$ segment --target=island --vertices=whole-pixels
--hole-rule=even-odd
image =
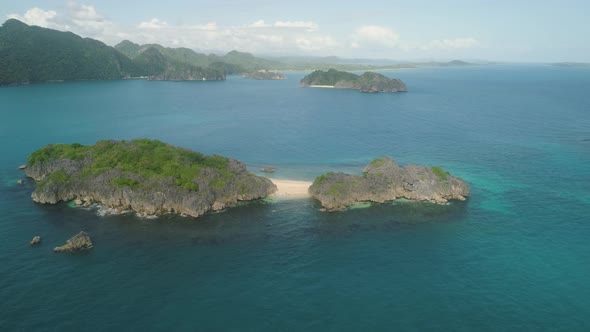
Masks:
[[[275,71],[262,70],[258,70],[241,75],[245,78],[259,80],[284,80],[287,78],[282,73],[274,72]]]
[[[32,153],[27,160],[25,174],[36,181],[36,188],[32,194],[32,199],[36,202],[46,204],[55,204],[61,201],[74,201],[79,205],[99,204],[119,212],[135,212],[139,215],[152,215],[156,216],[169,213],[198,217],[210,211],[217,211],[233,205],[238,202],[264,198],[276,191],[277,187],[268,179],[249,172],[244,164],[236,160],[217,155],[208,156],[197,152],[173,146],[156,140],[138,139],[130,141],[104,140],[90,146],[78,144],[50,144]]]
[[[464,200],[469,196],[470,187],[464,180],[453,176],[440,167],[428,167],[412,165],[401,167],[392,159],[387,157],[374,160],[365,167],[363,175],[353,175],[341,173],[328,173],[317,177],[309,189],[310,196],[320,201],[322,208],[328,211],[337,211],[361,202],[374,202],[381,203],[401,198],[416,201],[420,201],[444,204],[451,200]]]
[[[563,67],[585,68],[590,68],[590,63],[576,62],[560,62],[559,63],[555,63],[551,64],[554,66]]]
[[[328,71],[317,70],[305,76],[300,82],[301,87],[321,87],[328,88],[353,89],[368,93],[377,92],[404,92],[408,91],[406,84],[402,81],[398,79],[390,79],[381,74],[373,72],[366,72],[361,75],[357,75],[353,73],[346,72],[333,69],[326,70]]]

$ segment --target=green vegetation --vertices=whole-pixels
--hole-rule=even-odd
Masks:
[[[59,185],[63,185],[69,183],[71,179],[69,175],[64,171],[63,170],[59,170],[52,173],[40,182],[38,183],[38,187],[41,188],[48,185],[54,184]]]
[[[181,64],[219,72],[223,74],[235,74],[280,67],[280,63],[276,61],[259,58],[249,53],[239,52],[234,50],[223,56],[212,54],[208,55],[196,52],[187,48],[167,48],[157,44],[139,45],[126,40],[115,46],[115,48],[130,58],[136,60],[140,59],[142,55],[150,50],[158,53],[169,62],[177,65]]]
[[[126,178],[116,178],[111,181],[111,183],[119,187],[128,187],[132,189],[140,189],[143,185],[138,181],[132,179]]]
[[[82,160],[87,154],[89,148],[77,143],[72,144],[51,144],[44,147],[32,153],[28,158],[27,164],[31,166],[57,159]]]
[[[343,191],[347,189],[348,185],[347,183],[335,183],[337,184],[333,184],[325,193],[327,195],[334,196],[336,197],[341,195]]]
[[[385,158],[377,158],[370,162],[370,166],[376,168],[383,166],[386,160]]]
[[[205,54],[199,53],[187,48],[167,48],[157,44],[139,45],[127,40],[121,42],[113,48],[97,40],[81,37],[70,32],[65,32],[28,25],[15,19],[9,19],[0,28],[0,85],[69,80],[94,80],[117,79],[133,77],[147,77],[164,80],[187,80],[202,79],[213,80],[224,79],[225,75],[246,73],[261,70],[303,70],[336,68],[340,70],[364,70],[410,68],[418,66],[446,66],[471,65],[462,61],[414,63],[363,64],[355,63],[335,57],[315,58],[288,58],[266,59],[257,57],[249,53],[231,51],[225,55]],[[354,80],[354,74],[341,72],[331,69],[330,76],[313,84],[330,85],[335,79]]]
[[[96,176],[113,169],[120,171],[124,174],[133,174],[146,179],[154,179],[173,178],[177,186],[188,190],[199,191],[195,179],[204,168],[212,170],[214,174],[211,184],[212,188],[219,190],[223,188],[228,180],[234,176],[233,172],[228,169],[229,159],[217,155],[207,156],[197,152],[175,147],[156,140],[142,139],[137,139],[132,141],[99,141],[93,146],[83,146],[79,144],[54,144],[43,147],[31,154],[28,160],[28,165],[32,166],[54,160],[82,160],[88,157],[88,164],[81,170],[84,176]],[[144,184],[129,177],[120,177],[111,182],[120,187],[126,186],[136,190]],[[51,178],[53,182],[65,181],[63,176],[59,172],[52,172]]]
[[[304,86],[333,86],[339,88],[360,90],[362,92],[390,92],[407,91],[407,87],[401,80],[388,78],[381,74],[373,72],[366,72],[361,75],[357,75],[352,73],[332,69],[325,71],[317,70],[306,76],[299,82]]]
[[[20,83],[70,80],[119,79],[129,77],[149,76],[159,79],[224,79],[225,75],[222,68],[206,68],[194,65],[195,61],[183,61],[183,54],[193,52],[187,49],[179,49],[173,52],[158,45],[147,49],[133,58],[99,41],[78,36],[70,32],[64,32],[28,25],[14,19],[9,19],[0,28],[0,85]],[[138,45],[129,42],[120,47],[128,54]],[[179,56],[170,56],[171,53],[179,53]],[[167,51],[162,54],[161,49]]]
[[[450,175],[450,173],[446,171],[441,167],[436,166],[432,166],[434,167],[431,167],[432,172],[441,180],[446,180],[448,175]]]
[[[135,69],[134,62],[121,53],[99,41],[80,37],[70,32],[62,32],[35,26],[29,26],[15,19],[9,19],[0,28],[0,85],[5,84],[29,82],[41,82],[55,80],[106,79],[123,78]]]
[[[304,78],[300,83],[307,85],[325,85],[332,86],[339,82],[346,82],[357,83],[359,76],[352,73],[340,71],[334,69],[330,69],[327,71],[317,70],[306,76]]]
[[[323,174],[319,176],[315,179],[313,184],[314,186],[318,186],[326,181],[328,178],[329,177],[334,174],[333,172],[329,172],[325,174]]]

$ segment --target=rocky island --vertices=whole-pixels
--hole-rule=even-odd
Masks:
[[[32,199],[37,203],[53,204],[63,201],[75,201],[79,204],[89,205],[97,203],[120,212],[133,211],[143,215],[158,215],[173,213],[197,217],[209,211],[221,210],[238,202],[263,198],[275,192],[277,188],[269,179],[257,176],[249,172],[244,164],[236,160],[216,155],[207,156],[197,152],[172,146],[156,140],[139,139],[130,141],[100,141],[91,146],[76,144],[50,144],[36,151],[29,156],[25,170],[25,174],[36,181],[36,188],[32,194]]]
[[[93,248],[93,243],[89,235],[86,232],[82,231],[76,235],[66,241],[66,244],[54,248],[53,251],[56,252],[76,252],[86,250]]]
[[[428,167],[412,165],[401,167],[390,158],[386,157],[373,160],[370,164],[366,166],[362,175],[353,175],[341,173],[327,173],[316,178],[309,190],[310,195],[321,202],[322,207],[329,211],[341,210],[349,206],[362,202],[376,202],[381,203],[401,198],[417,201],[423,201],[441,204],[446,203],[450,200],[465,200],[470,193],[470,189],[467,183],[461,179],[451,175],[440,167]]]
[[[333,69],[326,70],[328,71],[317,70],[307,75],[300,81],[300,85],[304,87],[326,87],[344,89],[353,89],[368,93],[375,92],[404,92],[408,91],[407,87],[404,82],[398,79],[390,79],[381,74],[373,72],[366,72],[361,75],[357,75],[353,73],[346,72]]]

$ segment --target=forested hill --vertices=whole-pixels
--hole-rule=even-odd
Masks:
[[[170,48],[164,47],[158,44],[150,44],[140,45],[127,40],[125,40],[115,46],[115,48],[133,60],[149,49],[155,49],[170,59],[177,62],[189,64],[194,66],[215,68],[224,70],[225,74],[234,74],[250,72],[258,70],[264,70],[281,68],[286,66],[280,62],[257,57],[249,53],[234,50],[222,56],[214,54],[208,54],[199,53],[187,48]]]
[[[224,56],[200,54],[187,48],[166,48],[158,44],[140,45],[125,40],[114,48],[94,39],[84,38],[70,32],[65,32],[34,26],[30,26],[15,19],[9,19],[0,28],[0,85],[69,80],[92,80],[115,79],[134,77],[144,77],[157,80],[216,80],[225,79],[226,74],[242,73],[260,69],[270,69],[276,62],[259,58],[251,54],[233,51]]]
[[[99,41],[87,38],[82,38],[70,32],[64,32],[28,25],[11,18],[0,27],[0,84],[22,83],[29,82],[40,82],[56,80],[103,79],[112,79],[141,74],[141,69],[130,59],[118,51]]]

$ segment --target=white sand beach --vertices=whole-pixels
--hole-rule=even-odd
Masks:
[[[275,179],[271,178],[270,180],[278,187],[278,191],[272,195],[272,197],[289,198],[300,198],[309,197],[308,189],[312,184],[312,182],[306,181],[299,181],[279,179]]]

